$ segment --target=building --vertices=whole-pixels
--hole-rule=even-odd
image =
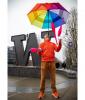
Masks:
[[[16,64],[16,58],[15,51],[15,47],[13,46],[9,47],[8,48],[8,64]]]

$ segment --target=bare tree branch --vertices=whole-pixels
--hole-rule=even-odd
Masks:
[[[78,31],[77,26],[77,11],[74,7],[73,9],[71,9],[69,18],[66,25],[67,26],[67,30],[69,34],[67,35],[65,35],[64,39],[64,43],[63,43],[65,46],[66,47],[66,54],[65,52],[66,58],[66,63],[68,67],[69,68],[73,68],[71,67],[77,66],[77,29]],[[69,42],[72,41],[72,47],[68,46],[65,45],[67,45],[68,45],[68,41]]]

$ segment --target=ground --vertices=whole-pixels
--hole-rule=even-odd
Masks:
[[[8,79],[8,100],[38,100],[38,97],[37,99],[39,91],[39,87],[40,79],[38,78],[33,78],[21,77],[17,77],[9,76]],[[59,92],[60,96],[61,97],[57,100],[77,100],[77,79],[70,79],[66,77],[59,74],[56,74],[56,86]],[[46,79],[46,87],[45,94],[46,94],[44,98],[42,99],[45,100],[55,100],[51,95],[50,80],[48,79]]]

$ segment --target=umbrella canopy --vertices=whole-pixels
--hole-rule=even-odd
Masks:
[[[58,27],[66,23],[69,13],[60,3],[39,3],[35,5],[35,6],[27,15],[31,23],[31,24],[43,29],[47,29],[50,30],[48,29],[52,27],[51,24],[54,23],[54,26],[57,27]]]

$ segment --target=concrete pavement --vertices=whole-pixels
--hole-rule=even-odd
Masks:
[[[37,98],[39,91],[39,87],[40,79],[38,78],[32,78],[22,77],[24,78],[20,77],[16,77],[10,76],[8,78],[8,100],[37,100]],[[60,96],[59,100],[77,100],[77,80],[75,79],[70,79],[66,77],[59,74],[56,74],[56,86],[59,92]],[[48,79],[46,79],[46,87],[45,94],[46,94],[45,98],[42,99],[44,100],[55,100],[51,95],[50,80]]]

